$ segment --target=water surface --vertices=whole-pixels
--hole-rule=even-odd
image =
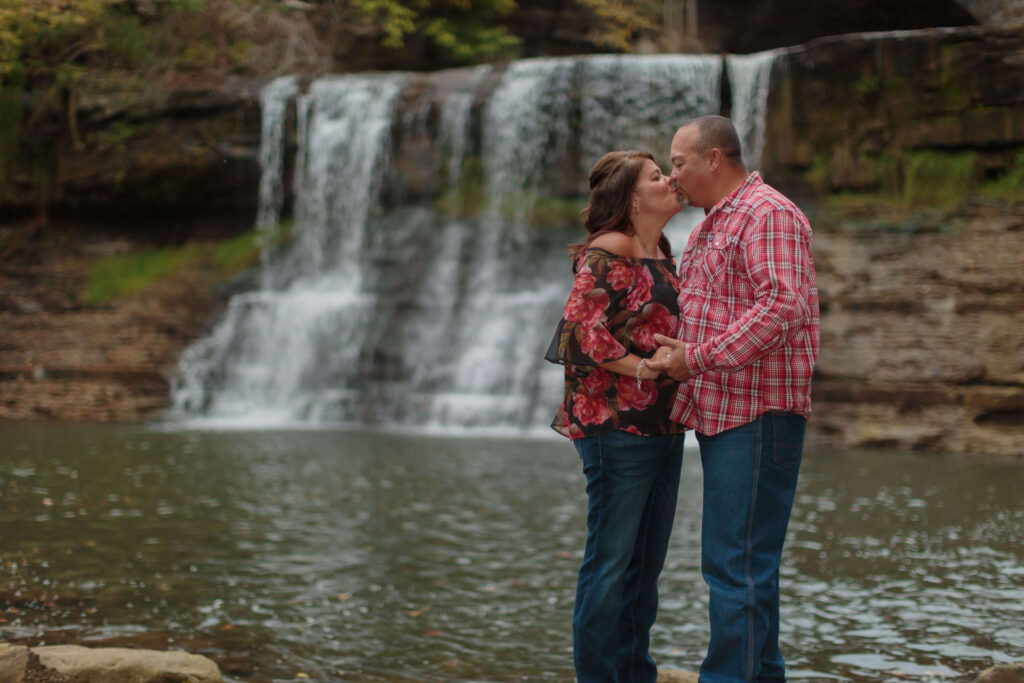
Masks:
[[[336,431],[200,432],[117,426],[7,425],[0,427],[0,639],[32,644],[65,643],[187,649],[216,659],[229,681],[504,681],[572,679],[570,615],[585,530],[582,476],[573,449],[563,439],[455,438]],[[1024,659],[1024,508],[1022,463],[896,452],[807,452],[785,557],[782,601],[784,649],[794,680],[953,680],[993,663]],[[696,670],[707,644],[706,589],[699,576],[700,469],[697,451],[687,450],[674,538],[662,582],[662,609],[654,636],[654,653],[663,667]]]

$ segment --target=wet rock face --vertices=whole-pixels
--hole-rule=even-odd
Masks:
[[[123,232],[169,241],[183,241],[198,233],[232,234],[251,227],[255,215],[259,170],[260,112],[259,95],[262,81],[227,81],[218,83],[155,87],[141,91],[101,92],[85,89],[72,99],[66,119],[43,120],[23,128],[15,172],[0,190],[0,212],[14,215],[35,213],[43,200],[50,216],[80,221],[100,221],[117,226]]]
[[[822,311],[822,340],[814,387],[813,431],[824,441],[840,445],[877,446],[965,453],[1024,454],[1024,310],[1020,305],[1024,267],[1024,206],[1011,210],[976,207],[891,223],[878,219],[832,222],[823,215],[815,222],[815,254]]]
[[[897,3],[881,3],[870,0],[849,0],[839,3],[810,0],[733,0],[729,2],[699,2],[700,37],[706,48],[740,54],[801,44],[819,37],[859,32],[907,30],[938,26],[961,26],[982,23],[986,20],[974,14],[964,3],[953,0],[907,0]]]
[[[990,24],[1002,24],[1018,22],[1024,19],[1024,0],[957,0],[957,4],[964,8],[981,23]]]
[[[778,185],[793,191],[824,193],[876,191],[899,195],[909,190],[914,174],[915,153],[927,151],[949,162],[971,152],[971,180],[979,182],[1006,172],[1024,148],[1024,33],[1013,28],[976,27],[878,35],[858,35],[821,39],[787,51],[776,63],[769,103],[765,150],[761,165]]]

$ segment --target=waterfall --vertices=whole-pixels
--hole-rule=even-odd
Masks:
[[[765,119],[770,83],[771,67],[780,51],[774,50],[748,55],[727,55],[726,61],[732,96],[732,118],[741,142],[745,164],[750,171],[758,170],[764,145]]]
[[[350,384],[358,369],[362,335],[374,308],[374,297],[363,290],[363,246],[367,219],[379,191],[394,104],[405,78],[402,74],[377,77],[342,77],[317,80],[300,100],[300,164],[295,167],[302,193],[297,197],[295,238],[286,258],[264,261],[263,289],[234,297],[223,320],[208,337],[187,350],[181,359],[175,393],[175,408],[182,413],[202,413],[269,423],[286,422],[307,417],[322,391]],[[273,112],[281,112],[291,90],[275,80],[263,95]],[[280,187],[280,163],[264,165],[261,187]],[[263,146],[284,144],[273,125],[264,128]],[[272,214],[271,209],[261,209],[260,216]],[[277,201],[273,191],[267,201]]]
[[[280,77],[265,87],[261,94],[261,106],[262,112],[260,157],[261,177],[259,189],[259,202],[256,224],[257,230],[266,231],[276,228],[284,197],[282,177],[285,129],[285,116],[289,99],[298,92],[298,83],[295,77]]]
[[[273,80],[264,91],[259,227],[270,230],[282,210],[286,111],[295,102],[294,230],[287,246],[267,249],[258,289],[232,297],[220,323],[182,355],[174,384],[174,416],[191,422],[246,426],[337,424],[427,430],[545,431],[562,393],[562,370],[541,358],[572,286],[565,244],[582,239],[578,211],[586,204],[588,170],[605,151],[634,148],[650,151],[667,167],[667,148],[675,128],[686,118],[718,112],[723,63],[719,57],[674,55],[536,59],[428,74],[357,75],[316,79],[303,93],[294,79]],[[677,216],[666,229],[677,251],[703,213],[689,210]]]

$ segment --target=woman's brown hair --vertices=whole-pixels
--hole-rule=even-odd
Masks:
[[[634,233],[630,218],[630,197],[646,161],[655,161],[652,154],[639,151],[616,151],[605,154],[593,167],[589,175],[590,199],[588,205],[581,213],[588,236],[584,243],[568,245],[573,264],[573,273],[577,270],[580,256],[596,238],[606,233],[617,232],[632,236]],[[663,233],[659,241],[659,247],[666,256],[671,256],[670,243]]]

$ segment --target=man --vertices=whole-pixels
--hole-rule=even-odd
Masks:
[[[655,335],[660,347],[648,367],[668,374],[680,382],[671,418],[696,430],[704,473],[702,572],[709,589],[710,645],[699,676],[702,683],[785,681],[785,666],[779,647],[779,566],[796,487],[807,418],[810,412],[810,383],[819,343],[820,318],[809,223],[803,213],[789,200],[744,167],[737,133],[727,117],[709,116],[690,121],[677,131],[671,145],[672,180],[681,196],[707,213],[703,222],[694,231],[680,260],[680,322],[676,339]]]

